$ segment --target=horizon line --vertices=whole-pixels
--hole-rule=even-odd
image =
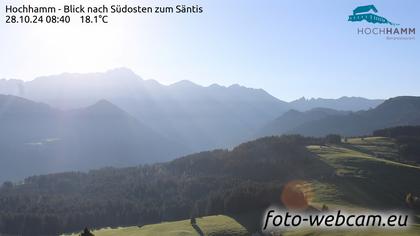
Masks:
[[[360,96],[350,95],[344,95],[337,97],[306,97],[305,95],[301,95],[294,99],[282,99],[270,93],[265,89],[260,87],[260,88],[249,87],[236,83],[228,85],[218,84],[220,83],[214,83],[207,85],[200,84],[188,79],[179,80],[175,82],[171,83],[164,83],[155,79],[145,79],[129,67],[115,67],[115,68],[102,71],[82,72],[66,72],[44,75],[36,76],[33,78],[28,80],[17,78],[0,78],[0,81],[4,80],[9,81],[17,80],[25,83],[34,81],[38,79],[57,76],[66,75],[79,75],[100,74],[104,74],[111,73],[117,71],[126,71],[133,74],[137,77],[142,81],[146,81],[155,82],[163,86],[170,87],[184,82],[191,83],[192,85],[204,88],[209,88],[215,86],[221,87],[227,89],[234,87],[241,87],[247,89],[261,90],[273,97],[281,101],[289,103],[300,100],[305,99],[306,101],[323,99],[326,100],[336,100],[346,98],[358,98],[370,100],[386,100],[397,96],[381,98],[373,98]],[[398,95],[401,96],[419,96],[417,95]]]

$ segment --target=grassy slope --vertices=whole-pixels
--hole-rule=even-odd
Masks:
[[[331,178],[307,181],[303,187],[313,206],[319,207],[326,203],[330,209],[352,210],[381,209],[399,208],[404,206],[404,196],[409,192],[418,193],[420,186],[416,181],[420,179],[420,167],[413,166],[396,162],[398,158],[395,146],[391,139],[373,137],[363,139],[350,139],[347,144],[336,146],[309,146],[308,149],[328,164],[336,168],[336,175]],[[105,236],[116,235],[120,236],[149,235],[198,235],[196,230],[191,227],[189,220],[170,222],[145,226],[141,228],[133,227],[114,229],[105,229],[94,232],[96,236]],[[220,215],[200,218],[196,221],[205,235],[249,235],[246,228],[247,224],[245,221],[238,221],[230,217]],[[317,232],[310,230],[303,230],[291,232],[285,232],[285,235],[344,235],[348,236],[365,235],[420,235],[420,225],[414,225],[410,230],[402,232],[398,231],[389,231],[385,232],[377,231],[338,231]],[[377,157],[387,157],[385,159]]]
[[[416,182],[420,177],[420,168],[418,167],[399,163],[392,160],[397,160],[395,146],[390,139],[373,137],[375,138],[357,139],[352,139],[348,140],[348,144],[337,146],[322,147],[318,146],[309,146],[308,149],[330,165],[336,169],[336,177],[324,181],[320,180],[307,182],[307,195],[312,196],[311,201],[312,205],[319,207],[326,203],[330,209],[338,209],[351,211],[375,209],[388,209],[393,208],[397,209],[404,206],[404,196],[409,192],[418,192],[420,189],[420,184]],[[416,223],[410,230],[402,231],[361,231],[357,230],[345,231],[323,231],[303,230],[291,232],[287,232],[283,235],[343,235],[347,236],[366,235],[420,235],[420,226]],[[387,159],[378,158],[378,153],[388,153]]]
[[[182,220],[184,221],[166,222],[158,224],[147,225],[142,227],[136,227],[138,226],[113,229],[103,229],[93,232],[95,236],[135,236],[139,235],[144,236],[154,236],[158,235],[177,236],[194,236],[198,235],[197,230],[192,227],[189,220]],[[230,217],[222,215],[210,216],[196,219],[200,230],[206,235],[230,235],[239,236],[248,235],[248,230],[234,219]]]
[[[307,148],[314,153],[327,163],[336,169],[336,177],[331,180],[313,183],[314,188],[319,190],[315,196],[315,200],[321,203],[326,203],[371,209],[398,208],[405,206],[404,199],[405,195],[410,192],[417,193],[420,189],[420,182],[414,181],[420,179],[420,168],[406,164],[402,164],[388,159],[382,159],[369,154],[372,151],[377,151],[371,146],[369,151],[364,152],[353,144],[347,145],[340,146],[330,146],[326,147],[310,146]],[[372,144],[373,138],[368,141],[379,150],[385,148],[380,144],[384,141],[377,137],[378,143]],[[360,141],[353,139],[348,143],[355,143]]]

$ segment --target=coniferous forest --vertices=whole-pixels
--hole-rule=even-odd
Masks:
[[[325,178],[332,176],[332,169],[308,152],[304,147],[309,144],[322,144],[326,139],[304,138],[300,136],[284,136],[282,137],[269,137],[242,144],[232,150],[217,150],[190,155],[170,162],[126,168],[105,168],[84,173],[80,172],[72,172],[29,177],[20,184],[4,183],[0,190],[0,232],[18,235],[54,235],[64,232],[79,231],[85,227],[94,228],[114,226],[139,225],[206,215],[221,214],[235,214],[264,208],[271,204],[280,204],[280,190],[287,181],[296,179]]]

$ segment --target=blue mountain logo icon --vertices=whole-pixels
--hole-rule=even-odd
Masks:
[[[350,15],[348,21],[357,22],[363,21],[364,20],[370,23],[376,24],[377,23],[382,24],[399,25],[393,23],[389,21],[384,17],[377,15],[378,11],[376,7],[373,5],[368,5],[366,6],[360,6],[353,10],[353,15]]]

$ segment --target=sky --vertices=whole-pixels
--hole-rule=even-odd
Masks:
[[[357,6],[374,4],[381,15],[403,27],[415,27],[420,30],[420,1],[416,0],[281,0],[180,0],[176,1],[154,0],[147,1],[133,0],[86,0],[82,1],[12,0],[1,0],[0,5],[0,78],[31,80],[39,76],[72,72],[100,72],[119,67],[130,68],[144,79],[153,79],[167,85],[181,80],[188,80],[206,86],[216,83],[222,85],[240,84],[251,88],[261,88],[280,99],[289,101],[302,97],[337,98],[343,96],[360,96],[370,98],[386,98],[403,95],[420,95],[420,38],[413,40],[386,40],[385,36],[357,35],[357,27],[379,27],[365,22],[347,22],[348,17]],[[188,5],[202,5],[205,13],[181,15],[111,15],[107,25],[99,24],[81,25],[77,15],[72,15],[72,23],[67,25],[29,24],[5,24],[5,5],[12,4],[16,6],[21,4],[44,5],[51,2],[58,7],[66,3],[91,5],[110,4],[124,4],[150,6],[183,4]]]

